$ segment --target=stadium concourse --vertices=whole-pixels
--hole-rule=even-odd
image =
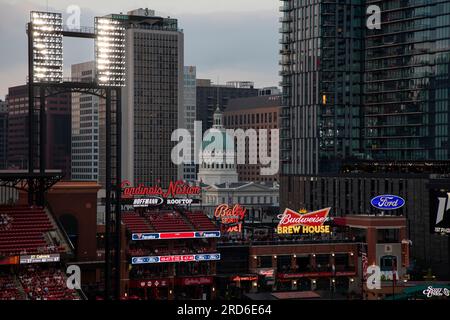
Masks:
[[[61,261],[73,255],[69,245],[62,235],[63,234],[48,210],[40,207],[12,206],[0,207],[0,300],[19,300],[23,299],[34,300],[80,300],[80,294],[75,290],[68,289],[66,283],[66,276]]]

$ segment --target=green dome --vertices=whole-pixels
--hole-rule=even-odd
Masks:
[[[215,150],[221,149],[221,151],[226,152],[233,152],[234,150],[234,137],[231,136],[227,134],[224,130],[212,129],[206,132],[203,138],[202,146],[202,150],[205,150],[206,147],[211,146],[210,148],[214,147]],[[222,139],[216,139],[220,132],[221,136],[222,134]],[[222,148],[220,148],[220,143],[222,143]]]

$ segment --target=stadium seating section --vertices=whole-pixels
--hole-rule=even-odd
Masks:
[[[12,275],[6,274],[0,274],[0,300],[21,300],[25,299],[25,297],[23,293],[19,290],[16,282]]]
[[[81,300],[76,290],[67,288],[66,281],[67,280],[64,274],[61,270],[53,268],[46,268],[44,269],[36,265],[31,265],[23,270],[20,274],[19,277],[21,284],[29,300]]]
[[[132,233],[148,233],[153,231],[143,217],[140,216],[136,213],[133,212],[129,213],[123,214],[122,219],[123,222]]]
[[[183,212],[175,211],[161,211],[157,212],[148,212],[143,214],[142,216],[135,212],[123,213],[122,219],[128,230],[133,233],[170,232],[197,231],[207,231],[218,230],[218,228],[203,212],[199,211],[192,212],[188,211]]]
[[[193,212],[187,212],[186,216],[194,226],[196,228],[194,229],[205,231],[216,230],[218,229],[212,221],[205,215],[200,211],[197,211]]]
[[[63,247],[57,247],[52,244],[47,242],[44,234],[55,229],[55,227],[51,222],[45,210],[41,208],[11,207],[5,208],[0,208],[0,257],[10,256],[24,254],[60,252],[64,251]]]

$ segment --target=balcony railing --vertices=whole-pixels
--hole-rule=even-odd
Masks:
[[[294,6],[290,3],[292,2],[286,2],[285,4],[279,7],[279,11],[282,12],[289,12],[293,10],[294,8]]]
[[[285,14],[285,15],[279,18],[279,22],[284,23],[292,22],[293,20],[293,19],[290,14]]]
[[[292,28],[289,26],[284,26],[280,28],[279,27],[279,32],[282,33],[288,33],[292,32]]]

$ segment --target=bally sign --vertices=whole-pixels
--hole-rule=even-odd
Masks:
[[[214,214],[216,218],[220,219],[222,227],[222,232],[231,233],[242,233],[242,223],[244,219],[247,210],[238,204],[237,204],[232,208],[227,204],[222,204],[217,207]]]
[[[282,215],[277,216],[280,220],[280,221],[277,227],[277,233],[280,234],[312,233],[331,233],[328,225],[325,226],[324,223],[327,219],[329,212],[332,208],[327,208],[308,213],[299,213],[287,208]]]

